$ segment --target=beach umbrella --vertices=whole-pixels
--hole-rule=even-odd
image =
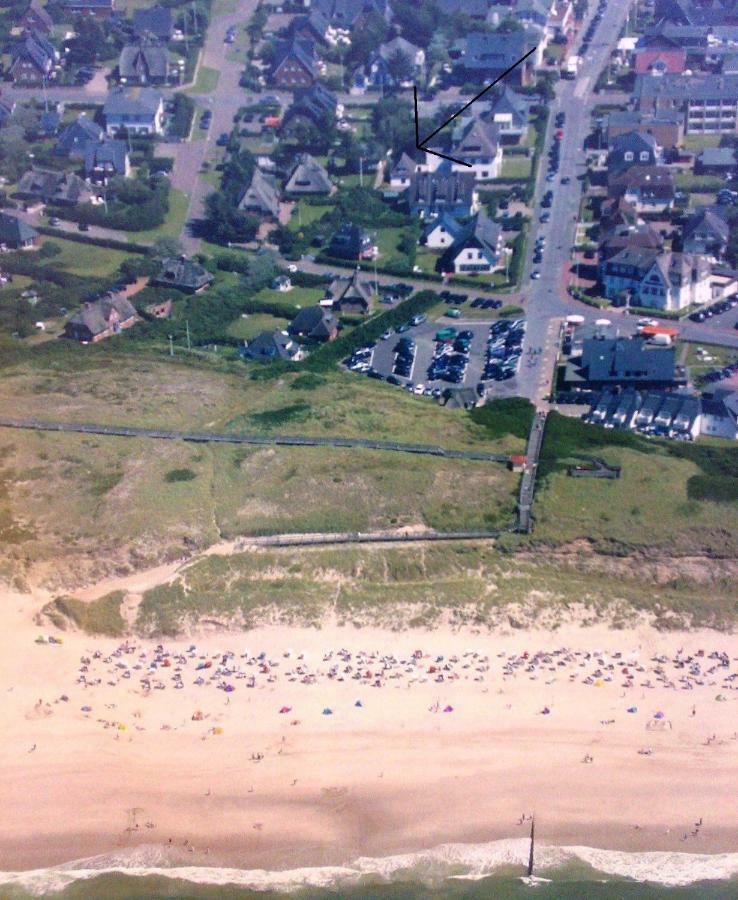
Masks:
[[[215,735],[219,735],[223,734],[223,728],[219,726],[216,726],[212,728],[212,733]]]
[[[119,731],[125,731],[127,730],[127,726],[123,723],[118,723],[117,727]]]
[[[333,713],[332,709],[327,707],[323,709],[322,714],[325,715],[332,715]]]
[[[82,708],[81,706],[81,711],[88,713],[92,711],[92,708],[89,706],[83,706]]]
[[[285,714],[290,712],[292,708],[289,706],[282,706],[279,711],[280,714]]]
[[[632,714],[637,713],[638,710],[636,706],[632,706],[627,709],[627,712]]]
[[[654,715],[655,720],[656,719],[663,719],[665,714],[661,711],[657,711]]]
[[[454,711],[454,709],[452,706],[448,705],[444,708],[443,712],[445,713],[449,713]]]
[[[224,691],[228,693],[233,692],[235,689],[234,685],[226,684],[224,688]]]
[[[362,708],[363,706],[363,704],[361,700],[357,700],[354,705],[358,708]]]

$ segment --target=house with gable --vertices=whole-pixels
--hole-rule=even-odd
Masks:
[[[725,218],[719,213],[724,209],[720,207],[711,208],[710,206],[697,208],[685,221],[682,228],[682,244],[684,251],[709,257],[716,261],[721,260],[726,252],[730,233],[730,228]]]
[[[457,218],[464,218],[473,215],[479,208],[479,198],[475,186],[475,174],[467,170],[461,171],[453,170],[449,167],[442,166],[434,171],[419,171],[414,174],[407,192],[407,200],[411,213],[425,219],[439,215],[445,212]]]
[[[324,305],[330,305],[333,311],[339,314],[364,315],[369,312],[374,291],[369,283],[361,278],[361,271],[357,268],[349,278],[340,278],[333,281],[326,290],[324,301]]]
[[[238,209],[278,221],[279,213],[279,194],[275,178],[255,167],[249,184],[242,193],[238,203]]]
[[[451,163],[452,170],[472,172],[477,182],[485,182],[499,177],[503,156],[503,152],[499,137],[499,131],[496,123],[473,118],[463,129],[459,138],[454,141],[450,155],[460,162]],[[428,154],[429,167],[433,164],[432,155]]]
[[[322,84],[318,82],[307,89],[296,89],[294,93],[295,99],[285,112],[281,126],[284,134],[289,135],[293,134],[299,125],[312,125],[320,129],[326,130],[332,128],[337,119],[342,116],[344,108],[335,95]]]
[[[201,265],[183,255],[163,260],[158,274],[150,279],[151,286],[171,288],[190,294],[198,293],[208,288],[214,280],[214,276]]]
[[[430,250],[444,250],[448,248],[458,240],[466,230],[466,226],[461,223],[449,213],[444,212],[430,220],[424,229],[421,240]]]
[[[0,244],[10,249],[31,249],[37,247],[40,242],[40,234],[31,226],[14,216],[0,211]]]
[[[290,336],[306,338],[319,341],[333,341],[338,333],[338,325],[336,315],[328,308],[321,305],[302,308],[289,324],[287,331]]]
[[[118,73],[119,81],[124,84],[141,85],[163,85],[167,83],[170,71],[169,56],[167,48],[156,43],[144,42],[124,46],[120,54],[118,65]]]
[[[285,184],[284,193],[291,195],[316,195],[329,196],[335,189],[325,168],[310,154],[304,153],[297,156],[294,166]]]
[[[500,139],[523,139],[528,131],[530,116],[530,100],[512,90],[509,86],[505,85],[500,95],[491,105],[489,116],[492,121],[496,125]]]
[[[53,29],[53,20],[44,6],[37,0],[31,0],[31,2],[18,23],[21,28],[27,32],[41,34],[48,37],[51,33]]]
[[[104,138],[104,130],[83,112],[61,132],[54,147],[54,154],[61,156],[66,156],[72,159],[84,159],[88,144],[100,143]]]
[[[661,309],[667,311],[678,311],[692,305],[707,304],[711,299],[711,268],[707,259],[697,254],[669,252],[665,253],[654,250],[628,248],[615,255],[603,265],[603,294],[618,306],[628,302],[632,305]]]
[[[423,78],[425,67],[425,51],[399,35],[380,46],[375,54],[371,57],[367,66],[367,84],[373,88],[390,90],[398,87],[406,81],[416,82]],[[394,59],[403,56],[406,63],[407,74],[405,79],[398,79],[393,69]]]
[[[441,266],[443,271],[458,274],[488,274],[504,267],[502,228],[488,217],[484,211],[480,211],[465,227],[448,250],[442,255]]]
[[[473,32],[458,40],[453,46],[450,53],[454,66],[454,74],[457,81],[461,83],[471,82],[482,84],[486,84],[500,77],[509,69],[514,66],[513,70],[505,77],[508,84],[524,86],[528,84],[535,62],[531,56],[521,65],[515,65],[525,54],[537,45],[525,30],[508,33]]]
[[[291,90],[297,88],[307,88],[312,86],[317,82],[319,75],[314,45],[309,42],[297,39],[282,43],[278,49],[271,68],[270,77],[270,83],[276,87]]]
[[[127,133],[132,135],[151,136],[163,133],[164,121],[164,108],[162,95],[151,87],[117,87],[110,91],[103,107],[103,115],[106,125],[106,133],[112,138],[121,133]]]
[[[86,178],[92,183],[106,185],[113,177],[128,177],[130,173],[130,163],[127,144],[123,141],[113,139],[109,139],[102,142],[91,142],[86,145],[84,160],[84,170]]]
[[[247,343],[242,352],[242,356],[247,359],[263,362],[272,362],[279,359],[283,360],[298,361],[304,358],[304,352],[288,333],[278,329],[274,331],[263,331]]]
[[[131,327],[136,323],[138,317],[135,309],[127,297],[120,295],[108,295],[98,300],[85,303],[82,308],[67,321],[64,332],[65,337],[85,343],[95,343]]]
[[[412,177],[419,169],[419,165],[407,152],[403,152],[397,162],[390,171],[390,186],[397,189],[404,189],[409,187]]]
[[[55,77],[54,69],[59,60],[59,55],[53,44],[42,34],[38,32],[25,34],[17,43],[13,44],[10,51],[11,61],[6,72],[18,86],[32,86],[41,85]]]
[[[607,161],[608,171],[613,175],[620,174],[635,166],[656,166],[662,163],[662,149],[651,134],[633,131],[615,137],[610,146]]]
[[[676,190],[673,171],[665,166],[643,166],[639,164],[609,178],[608,191],[610,197],[621,197],[634,206],[639,213],[660,213],[673,208]]]

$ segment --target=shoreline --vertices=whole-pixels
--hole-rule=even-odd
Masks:
[[[1,710],[0,782],[7,812],[0,830],[0,870],[6,872],[41,868],[155,844],[169,851],[169,837],[183,865],[279,869],[345,864],[358,858],[417,852],[443,844],[470,844],[526,837],[527,827],[515,825],[523,813],[535,813],[540,845],[597,847],[636,853],[720,854],[738,845],[738,810],[730,800],[738,786],[734,705],[738,692],[707,684],[687,690],[662,686],[623,688],[618,677],[598,685],[571,679],[591,650],[623,664],[627,653],[646,663],[642,677],[651,680],[652,656],[717,648],[728,654],[731,673],[738,668],[738,637],[714,632],[662,633],[644,625],[624,632],[598,627],[482,634],[447,630],[398,632],[330,626],[319,629],[266,627],[243,633],[219,633],[163,642],[173,655],[198,645],[182,668],[183,688],[142,691],[135,681],[107,675],[101,659],[91,659],[86,677],[100,676],[100,683],[85,687],[77,682],[81,656],[115,652],[121,641],[64,632],[62,645],[37,645],[31,597],[6,594],[0,615],[0,670],[6,696]],[[314,684],[288,680],[286,668],[300,662],[322,672],[324,655],[342,650],[355,654],[370,650],[405,657],[422,650],[421,671],[406,676],[401,665],[380,687],[316,676]],[[195,662],[224,652],[264,654],[276,665],[250,688],[244,677],[230,695],[212,685],[194,686]],[[503,671],[511,658],[567,647],[572,659],[558,671]],[[452,679],[437,684],[427,673],[438,656],[457,659]],[[149,666],[158,642],[141,639],[127,658]],[[661,710],[671,727],[652,730]],[[110,657],[112,672],[123,657]],[[647,744],[653,755],[638,754]]]

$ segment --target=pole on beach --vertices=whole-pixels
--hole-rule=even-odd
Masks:
[[[535,821],[533,816],[531,819],[530,846],[527,873],[527,877],[531,878],[533,874],[534,864],[534,839]]]

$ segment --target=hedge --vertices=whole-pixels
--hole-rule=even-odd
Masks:
[[[195,111],[195,103],[190,97],[182,93],[176,93],[173,99],[174,107],[172,124],[170,128],[170,136],[184,139],[188,137],[190,132]]]
[[[102,248],[140,254],[148,254],[151,249],[148,245],[137,243],[130,243],[108,238],[99,238],[78,232],[66,232],[46,226],[36,225],[34,229],[41,234],[59,239],[98,246]]]

